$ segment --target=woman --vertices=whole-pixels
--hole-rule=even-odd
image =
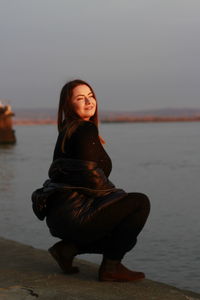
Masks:
[[[75,273],[79,271],[77,267],[72,266],[73,259],[77,254],[90,253],[99,253],[104,256],[98,272],[99,281],[131,281],[141,279],[145,277],[144,273],[128,270],[121,262],[125,254],[135,246],[137,238],[145,223],[150,211],[150,204],[147,196],[141,193],[126,193],[122,190],[116,188],[108,179],[112,166],[110,158],[103,148],[104,140],[98,135],[98,113],[96,96],[91,86],[82,80],[74,80],[69,82],[62,88],[58,112],[58,129],[59,133],[54,152],[52,164],[49,171],[50,183],[59,189],[51,196],[49,201],[46,221],[52,235],[62,239],[48,250],[65,273]]]

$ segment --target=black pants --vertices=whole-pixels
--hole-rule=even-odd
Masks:
[[[98,212],[91,218],[87,222],[82,225],[78,235],[72,237],[74,242],[78,247],[81,253],[102,253],[106,258],[114,260],[121,260],[126,252],[130,251],[136,244],[138,235],[141,231],[148,217],[150,210],[150,202],[147,196],[141,193],[128,193],[123,199],[105,208]]]

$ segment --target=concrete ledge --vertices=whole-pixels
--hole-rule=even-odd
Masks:
[[[80,273],[73,275],[64,275],[47,251],[35,249],[35,248],[2,238],[0,238],[0,300],[27,300],[31,299],[54,300],[60,300],[64,299],[71,300],[83,300],[81,299],[94,300],[102,299],[117,300],[148,300],[152,299],[157,300],[195,300],[200,299],[200,295],[187,291],[183,291],[171,286],[146,279],[141,281],[128,283],[106,283],[97,281],[97,274],[98,266],[95,264],[76,259],[74,264],[80,267]]]

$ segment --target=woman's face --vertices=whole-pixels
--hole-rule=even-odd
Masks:
[[[79,85],[73,89],[72,95],[71,102],[74,112],[84,120],[88,121],[95,113],[96,109],[96,101],[92,92],[90,88],[86,85]]]

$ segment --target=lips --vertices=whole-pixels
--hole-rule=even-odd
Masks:
[[[90,106],[90,107],[85,108],[85,110],[91,110],[95,107],[94,106]]]

